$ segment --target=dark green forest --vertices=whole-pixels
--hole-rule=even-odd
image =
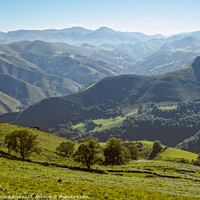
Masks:
[[[98,125],[91,121],[85,121],[87,128],[85,132],[80,132],[80,130],[74,129],[72,123],[62,124],[58,125],[58,130],[54,132],[60,136],[68,138],[73,140],[77,140],[87,136],[93,136],[97,138],[102,142],[106,141],[111,137],[118,137],[124,140],[128,140],[132,141],[137,140],[149,140],[151,141],[160,140],[163,144],[171,146],[175,146],[177,145],[183,149],[187,149],[183,146],[178,145],[178,144],[190,137],[194,136],[200,129],[200,100],[196,100],[188,103],[181,103],[174,105],[161,106],[158,104],[153,103],[144,105],[139,105],[137,113],[131,116],[126,117],[126,118],[121,125],[113,128],[104,130],[99,132],[93,132],[94,128]],[[191,150],[198,153],[200,149],[190,149],[188,146],[187,150]],[[195,137],[195,141],[200,139],[199,137]]]

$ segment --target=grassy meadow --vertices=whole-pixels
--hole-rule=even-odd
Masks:
[[[186,151],[179,149],[168,147],[170,148],[168,148],[162,153],[161,154],[162,157],[165,158],[174,158],[176,159],[181,158],[179,159],[183,158],[189,160],[189,161],[196,160],[198,156],[197,154]]]
[[[119,116],[115,118],[103,119],[92,120],[95,124],[100,125],[102,126],[98,126],[94,128],[95,129],[91,131],[93,132],[98,131],[102,131],[106,129],[108,129],[121,125],[125,119],[125,117],[123,117]],[[80,124],[76,124],[73,128],[78,129],[83,132],[85,132],[85,127],[84,129],[85,124],[83,123],[78,123]]]
[[[96,165],[92,166],[93,171],[83,171],[85,167],[69,158],[59,156],[55,151],[56,146],[66,140],[64,139],[35,129],[31,129],[33,133],[38,134],[38,140],[42,150],[40,155],[32,154],[30,160],[24,161],[18,159],[18,155],[10,156],[6,154],[7,150],[1,146],[0,150],[0,196],[6,199],[9,195],[15,199],[21,196],[21,199],[53,199],[81,198],[88,199],[145,199],[160,199],[164,200],[173,199],[184,200],[189,199],[193,200],[200,198],[200,167],[192,165],[172,162],[161,160],[143,160],[133,161],[126,165],[110,166]],[[22,127],[1,123],[0,126],[0,141],[3,141],[6,134],[15,129],[19,129]],[[150,147],[154,143],[146,141],[143,141],[146,146]],[[168,151],[163,153],[169,156],[170,153]],[[54,163],[60,164],[60,166],[55,166]],[[76,166],[80,168],[71,167]]]
[[[164,110],[173,110],[177,109],[177,106],[175,105],[171,105],[173,106],[160,106],[159,109]]]
[[[89,199],[200,199],[200,171],[199,167],[192,166],[181,164],[174,164],[162,161],[136,161],[124,166],[106,166],[108,167],[94,166],[100,168],[107,170],[107,174],[100,174],[67,169],[57,167],[49,166],[48,167],[37,164],[7,159],[8,158],[0,158],[0,196],[12,195],[16,196],[29,195],[53,196],[57,195],[80,196],[84,196]]]

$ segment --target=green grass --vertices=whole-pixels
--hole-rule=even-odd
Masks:
[[[125,119],[125,117],[117,116],[119,117],[106,119],[101,119],[93,120],[94,123],[98,125],[103,125],[100,127],[95,127],[93,131],[91,132],[106,130],[104,129],[108,129],[121,125]],[[79,129],[80,131],[85,132],[84,126],[86,125],[84,123],[80,123],[74,126],[75,129]]]
[[[107,143],[103,142],[98,143],[100,144],[100,146],[104,148],[106,145],[106,144]]]
[[[153,146],[153,142],[149,141],[137,141],[142,143],[144,147],[147,147],[152,148]]]
[[[177,106],[175,105],[171,106],[162,106],[158,108],[161,110],[173,110],[177,109]]]
[[[45,147],[46,150],[51,151],[55,151],[56,147],[62,142],[66,141],[66,139],[64,138],[59,137],[49,133],[40,131],[32,128],[28,129],[33,133],[37,135],[38,135],[38,139],[40,147]],[[0,140],[3,141],[6,134],[15,130],[16,129],[22,129],[24,128],[16,125],[12,125],[5,123],[0,123]]]
[[[75,163],[73,160],[65,158],[66,157],[60,157],[56,152],[56,148],[61,142],[65,142],[67,140],[64,138],[62,138],[52,134],[41,131],[34,129],[30,128],[29,130],[33,133],[38,135],[38,138],[39,146],[41,149],[42,150],[40,154],[36,154],[36,153],[31,154],[30,159],[34,161],[49,162],[53,162],[51,163],[57,162],[61,164],[73,165],[77,165],[79,163]],[[12,125],[5,123],[0,123],[0,143],[3,143],[6,133],[7,134],[15,130],[16,129],[22,129],[24,128],[16,125]],[[7,152],[7,150],[5,147],[1,146],[0,145],[0,150]],[[15,156],[19,157],[19,155],[14,153],[11,153]]]
[[[130,142],[141,142],[143,145],[143,147],[147,147],[152,148],[153,146],[153,142],[149,141],[127,141]],[[104,142],[100,142],[101,147],[105,147],[106,143]],[[126,141],[125,142],[126,144]]]
[[[160,177],[155,175],[149,177],[148,173],[128,173],[125,171],[120,173],[116,172],[107,174],[99,174],[66,169],[55,167],[47,167],[36,164],[19,161],[10,160],[5,158],[0,158],[0,196],[6,196],[11,195],[15,196],[28,195],[39,195],[48,196],[53,195],[60,196],[58,195],[72,196],[70,195],[79,196],[86,196],[90,199],[160,199],[164,200],[173,199],[196,199],[200,198],[200,186],[198,177],[194,180],[195,175],[188,175],[188,179],[184,179],[183,173],[187,176],[187,170],[199,170],[199,168],[192,166],[176,164],[174,166],[172,163],[160,161],[142,162],[141,161],[133,162],[126,166],[129,170],[131,169],[144,170],[148,168],[149,171],[155,171],[163,167],[175,168],[176,170],[186,168],[185,172],[177,173],[176,176],[183,176],[183,178]],[[123,170],[125,166],[117,166],[116,168]],[[57,182],[60,178],[61,182]],[[109,166],[104,168],[109,169]]]
[[[198,156],[197,154],[182,150],[174,148],[168,147],[170,148],[168,148],[162,153],[161,154],[162,157],[165,158],[176,158],[174,159],[182,158],[186,159],[190,161],[192,160],[196,160]]]
[[[116,166],[103,166],[97,165],[91,167],[94,169],[100,169],[108,172],[105,174],[91,173],[78,170],[71,170],[67,168],[56,167],[51,165],[47,166],[34,163],[8,159],[10,157],[0,157],[0,196],[4,196],[13,195],[14,199],[20,196],[26,195],[29,197],[39,195],[46,196],[46,199],[50,199],[50,196],[57,196],[61,195],[66,196],[80,196],[85,197],[88,199],[141,199],[153,199],[164,200],[173,199],[182,200],[191,199],[191,200],[200,198],[200,167],[191,165],[162,161],[154,161],[140,160],[132,162],[126,165]],[[31,131],[39,135],[38,140],[42,149],[41,155],[33,154],[30,160],[62,164],[70,166],[80,165],[69,158],[61,157],[55,153],[56,145],[65,140],[65,139],[43,132],[36,130]],[[0,138],[2,141],[6,134],[17,128],[22,128],[22,127],[11,125],[4,123],[0,123]],[[146,141],[141,141],[147,146],[152,145],[152,142]],[[5,150],[2,146],[0,150]]]

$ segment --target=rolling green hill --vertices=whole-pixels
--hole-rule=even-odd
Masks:
[[[189,152],[190,151],[186,151],[179,149],[168,147],[170,148],[167,148],[162,154],[161,152],[161,156],[165,159],[179,159],[183,158],[189,160],[189,161],[196,160],[198,156],[197,154]]]
[[[78,91],[78,90],[81,86],[77,83],[69,79],[60,77],[55,75],[46,73],[43,71],[39,69],[39,67],[25,60],[19,56],[17,56],[6,54],[1,54],[0,57],[0,74],[9,75],[14,77],[25,82],[38,87],[43,90],[43,91],[46,95],[46,97],[53,96],[57,96]]]
[[[0,51],[7,53],[9,48],[9,52],[13,51],[21,57],[18,59],[23,59],[24,62],[28,63],[37,68],[44,73],[44,72],[48,74],[55,75],[63,78],[67,78],[73,81],[75,81],[81,84],[88,84],[93,81],[97,79],[105,76],[118,74],[120,72],[120,68],[114,67],[105,63],[105,62],[94,59],[85,56],[88,54],[84,54],[84,49],[81,48],[60,43],[51,43],[40,41],[35,41],[31,42],[27,41],[21,41],[23,42],[12,43],[8,45],[0,45]]]
[[[148,103],[152,102],[159,103],[172,103],[185,102],[199,98],[200,98],[200,57],[197,57],[192,65],[182,70],[157,76],[146,76],[126,75],[116,76],[104,78],[91,84],[82,91],[75,94],[61,97],[46,99],[35,105],[30,107],[17,115],[16,119],[12,119],[12,123],[27,126],[33,126],[35,125],[40,126],[44,129],[55,127],[56,128],[58,124],[62,124],[71,121],[73,124],[78,123],[87,119],[94,119],[107,118],[120,115],[121,110],[131,110],[131,108],[141,103]],[[8,115],[1,115],[0,120],[3,121],[10,122]]]
[[[30,105],[43,99],[47,96],[44,91],[40,88],[36,86],[30,84],[17,78],[10,75],[4,74],[0,74],[0,91],[17,100],[23,105]]]
[[[92,32],[84,29],[77,28],[63,31],[69,36],[70,31],[74,32],[78,31],[91,35],[92,41],[97,41],[97,45],[88,44],[84,43],[80,46],[74,46],[63,43],[51,43],[38,40],[34,41],[23,41],[0,45],[0,74],[4,74],[12,76],[33,86],[35,86],[44,93],[44,98],[57,96],[61,96],[79,91],[83,87],[103,77],[114,76],[121,74],[131,73],[143,75],[154,75],[181,69],[188,65],[200,52],[199,40],[193,36],[189,37],[170,39],[157,36],[148,37],[137,33],[125,33],[126,37],[139,38],[133,43],[123,43],[124,41],[104,44],[99,43],[96,39],[102,39],[100,35],[105,34],[105,40],[110,40],[117,41],[122,33],[116,32],[110,29],[104,27]],[[28,100],[22,101],[15,95],[10,97],[19,100],[24,108],[42,99],[36,99],[30,100],[31,97],[23,96]],[[14,37],[20,34],[32,34],[30,30],[9,33]],[[48,31],[60,35],[55,30]],[[5,91],[2,91],[9,96],[11,93]],[[144,85],[141,91],[142,93],[146,86]]]
[[[41,148],[41,152],[42,153],[38,154],[33,153],[30,157],[30,159],[34,161],[53,162],[64,163],[68,162],[69,165],[74,163],[69,160],[59,156],[56,153],[56,147],[61,143],[66,141],[66,139],[57,136],[49,133],[38,130],[35,128],[29,128],[30,132],[39,136],[38,137],[39,147]],[[0,123],[0,140],[1,144],[3,142],[6,135],[7,134],[17,129],[24,129],[24,127],[23,127],[12,125],[5,123]],[[7,153],[7,149],[1,145],[0,150],[2,150]],[[19,155],[15,154],[14,153],[15,156],[19,157]]]
[[[22,104],[22,107],[26,107],[38,102],[42,99],[55,96],[60,96],[76,92],[85,85],[102,77],[119,74],[121,69],[107,64],[104,62],[84,56],[85,49],[60,43],[49,43],[41,41],[36,41],[32,42],[28,41],[23,41],[0,46],[0,75],[6,77],[7,77],[4,85],[1,85],[0,91],[17,100]],[[19,84],[13,82],[10,77],[12,77],[19,81],[23,82],[28,87],[37,88],[38,92],[34,91],[34,96],[29,89],[30,93],[24,94],[24,90],[18,89],[21,93],[19,98],[17,88]],[[12,86],[12,92],[8,90]],[[11,109],[10,111],[15,111],[15,109]],[[42,94],[42,98],[38,97]],[[9,88],[5,85],[10,85]],[[4,110],[1,114],[7,110]]]

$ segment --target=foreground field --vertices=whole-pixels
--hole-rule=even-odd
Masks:
[[[110,166],[104,167],[99,166],[97,167],[107,171],[107,174],[90,173],[77,170],[72,170],[58,167],[48,166],[44,166],[37,164],[20,161],[12,160],[5,158],[0,158],[0,196],[6,196],[11,195],[16,197],[25,195],[34,197],[38,195],[49,199],[53,196],[57,196],[61,195],[66,196],[81,196],[82,198],[95,199],[182,199],[200,199],[200,168],[195,166],[159,161],[139,161],[133,162],[128,165],[114,167]]]
[[[197,166],[159,160],[147,161],[149,160],[140,160],[132,162],[126,165],[116,166],[106,166],[98,165],[92,166],[92,171],[88,172],[81,164],[74,161],[73,159],[59,156],[55,150],[58,144],[67,140],[35,129],[30,129],[33,133],[38,134],[38,139],[41,149],[40,155],[32,154],[29,160],[23,161],[19,159],[19,155],[13,154],[8,156],[7,151],[2,145],[0,148],[0,199],[53,199],[95,199],[99,200],[104,199],[159,199],[163,200],[174,199],[200,199],[200,167]],[[0,140],[2,143],[6,134],[16,129],[21,129],[22,127],[1,123],[0,126]],[[181,150],[164,152],[166,157],[180,153]],[[145,140],[144,147],[151,147],[153,143]],[[192,155],[187,152],[181,152],[181,155]],[[100,145],[105,146],[105,142]]]

